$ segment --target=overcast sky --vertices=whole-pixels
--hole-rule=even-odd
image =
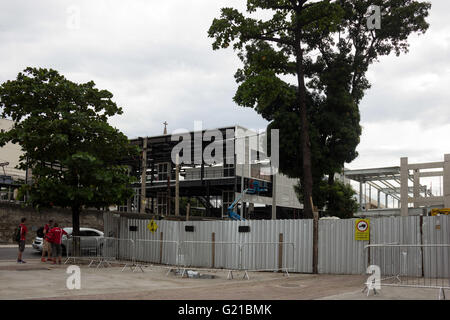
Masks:
[[[112,0],[78,1],[54,0],[16,0],[0,2],[0,82],[15,78],[18,73],[28,66],[54,68],[71,80],[78,82],[94,81],[99,88],[111,91],[117,104],[123,107],[124,114],[112,119],[111,123],[131,138],[147,135],[163,134],[163,121],[169,122],[169,132],[179,128],[193,129],[194,121],[201,120],[207,129],[237,124],[254,129],[266,128],[267,122],[251,109],[238,107],[232,100],[236,87],[233,75],[240,64],[233,49],[213,51],[211,47],[212,39],[207,37],[207,31],[214,17],[218,17],[220,8],[230,6],[242,9],[245,5],[245,0],[178,0],[162,1],[146,0],[120,1]],[[346,167],[357,168],[392,166],[399,165],[401,156],[411,157],[409,162],[442,161],[444,153],[450,153],[450,24],[449,20],[450,2],[446,0],[431,0],[433,6],[429,20],[431,27],[425,35],[411,37],[410,53],[399,57],[391,56],[370,67],[369,78],[373,85],[360,105],[363,131],[358,149],[360,156]]]

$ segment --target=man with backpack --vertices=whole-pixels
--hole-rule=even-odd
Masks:
[[[54,227],[49,231],[48,236],[49,240],[51,243],[52,248],[53,262],[52,264],[56,264],[56,257],[58,257],[58,264],[61,264],[62,256],[62,237],[64,234],[67,235],[67,232],[60,228],[57,223],[54,223]]]
[[[51,255],[52,250],[51,249],[51,243],[50,243],[48,235],[50,230],[53,226],[53,220],[49,220],[49,222],[44,226],[43,231],[43,240],[42,253],[41,260],[42,262],[46,262],[45,256],[48,255],[48,259],[46,260],[50,261],[52,260]]]
[[[28,230],[25,224],[26,220],[26,218],[22,218],[20,223],[16,231],[15,235],[15,239],[19,245],[19,249],[17,263],[26,263],[26,262],[22,260],[22,255],[24,251],[25,247],[26,235],[28,231]]]

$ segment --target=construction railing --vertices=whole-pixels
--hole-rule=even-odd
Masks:
[[[241,269],[248,271],[280,271],[285,272],[287,276],[290,270],[291,271],[295,270],[295,263],[294,259],[295,251],[295,244],[291,242],[248,242],[242,244],[240,260]]]
[[[224,268],[229,269],[240,269],[240,263],[241,243],[233,242],[207,241],[182,241],[180,244],[179,260],[181,266],[190,267]]]
[[[72,237],[66,241],[67,262],[71,259],[89,259],[89,266],[96,265],[97,268],[114,264],[124,264],[122,271],[129,267],[134,271],[138,269],[143,270],[143,266],[148,263],[164,264],[185,269],[189,267],[220,269],[229,269],[229,278],[232,277],[232,271],[245,271],[244,277],[248,278],[247,271],[282,271],[286,273],[294,269],[294,255],[295,247],[294,243],[282,242],[247,242],[189,241],[130,239],[123,239],[108,237],[101,238],[89,237]],[[79,246],[79,251],[75,250]]]
[[[232,277],[232,271],[245,271],[244,277],[248,278],[247,271],[283,271],[288,275],[289,270],[294,270],[294,243],[278,242],[247,242],[241,243],[235,242],[201,241],[182,241],[180,245],[179,259],[183,267],[196,267],[221,268],[230,270],[228,278]]]
[[[108,237],[104,237],[100,239],[100,259],[99,263],[97,267],[108,265],[109,267],[113,263],[120,264],[124,264],[122,270],[123,272],[126,267],[130,267],[134,272],[138,266],[142,269],[140,265],[136,264],[135,253],[135,244],[134,240],[130,239],[123,239]]]
[[[439,289],[440,295],[444,294],[444,289],[450,289],[450,244],[373,244],[365,246],[364,259],[366,267],[371,265],[378,266],[381,274],[380,285],[382,286],[415,287],[416,288],[432,288]]]
[[[66,257],[65,264],[71,261],[75,263],[78,261],[89,261],[89,267],[95,263],[101,261],[102,244],[101,242],[102,238],[94,237],[71,236],[67,238],[62,240],[62,249],[63,253]]]
[[[180,263],[179,255],[180,245],[178,241],[166,240],[153,240],[138,239],[134,240],[135,246],[135,250],[134,254],[136,263],[151,263],[160,264],[179,265]]]

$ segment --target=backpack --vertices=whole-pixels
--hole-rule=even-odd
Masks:
[[[15,230],[13,236],[13,241],[17,242],[18,243],[20,242],[21,234],[21,226],[18,226]]]
[[[44,236],[44,227],[40,227],[37,231],[36,233],[38,237],[43,238]]]

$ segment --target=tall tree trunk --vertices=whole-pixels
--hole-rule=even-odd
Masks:
[[[309,122],[307,116],[306,95],[306,91],[304,77],[303,52],[301,45],[301,31],[297,32],[296,47],[297,76],[298,84],[298,90],[297,99],[300,112],[301,126],[301,144],[303,163],[303,175],[301,183],[303,187],[303,193],[304,197],[303,201],[304,209],[303,217],[313,219],[312,196],[313,183],[312,174],[312,169],[311,154],[309,132]]]
[[[335,174],[334,172],[330,172],[328,175],[328,185],[332,186],[334,184],[335,178],[334,179]]]
[[[304,76],[303,50],[301,46],[302,35],[301,26],[298,22],[297,26],[296,41],[296,57],[298,86],[298,105],[300,110],[301,130],[301,141],[303,164],[303,177],[302,181],[304,200],[304,212],[303,217],[306,218],[313,219],[313,263],[312,267],[314,275],[318,273],[318,253],[319,221],[318,212],[313,210],[313,200],[312,196],[313,184],[312,172],[311,147],[309,133],[309,125],[306,100],[306,90]]]

